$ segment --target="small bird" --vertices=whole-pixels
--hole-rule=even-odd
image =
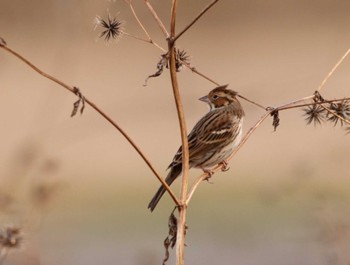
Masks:
[[[227,88],[227,84],[216,88],[210,91],[208,95],[198,99],[209,104],[210,110],[207,114],[198,121],[188,136],[189,154],[189,167],[199,168],[212,175],[210,168],[220,163],[227,167],[226,159],[232,154],[234,149],[240,142],[242,135],[242,126],[244,114],[243,108],[236,97],[238,93]],[[175,155],[172,162],[169,166],[170,171],[164,181],[169,185],[182,173],[182,145]],[[147,207],[153,211],[166,190],[162,185],[160,187]]]

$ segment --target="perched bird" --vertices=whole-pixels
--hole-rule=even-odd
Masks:
[[[240,142],[242,134],[242,125],[244,113],[242,106],[235,96],[239,93],[232,90],[227,89],[227,85],[220,86],[210,91],[208,95],[198,99],[209,104],[210,110],[207,114],[198,121],[188,136],[189,152],[189,167],[199,168],[206,172],[211,173],[210,168],[220,163],[227,165],[226,159],[231,155],[234,149]],[[170,171],[164,181],[169,185],[182,173],[182,145],[175,155],[172,162],[169,166]],[[166,190],[162,185],[156,193],[147,207],[153,211]]]

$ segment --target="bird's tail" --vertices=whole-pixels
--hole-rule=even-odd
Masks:
[[[182,165],[181,163],[177,165],[173,166],[165,179],[165,182],[169,185],[171,185],[175,179],[179,176],[182,170]],[[162,184],[148,205],[148,207],[152,213],[153,209],[154,210],[157,205],[159,201],[162,197],[166,190]]]

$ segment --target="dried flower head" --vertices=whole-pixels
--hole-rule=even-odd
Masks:
[[[23,239],[21,233],[21,229],[18,227],[12,226],[8,226],[10,227],[6,227],[3,231],[0,232],[0,243],[1,249],[7,250],[10,249],[18,248]]]
[[[104,37],[105,41],[109,41],[111,39],[116,39],[121,36],[124,32],[123,31],[123,21],[120,21],[115,18],[117,17],[111,17],[109,13],[108,15],[108,19],[104,19],[99,16],[98,15],[95,19],[95,29],[97,26],[102,27],[102,31],[99,36],[100,38]]]
[[[185,50],[180,50],[175,48],[175,55],[176,67],[176,71],[179,72],[182,70],[183,66],[183,64],[188,64],[189,66],[190,58],[190,57]]]
[[[306,120],[308,125],[312,123],[314,123],[315,126],[321,124],[325,119],[325,111],[323,107],[317,104],[313,104],[312,106],[309,106],[305,108],[303,108],[305,119]]]
[[[161,56],[157,64],[157,71],[153,74],[148,76],[145,81],[144,86],[147,86],[147,83],[150,78],[158,77],[163,73],[164,69],[165,68],[169,69],[169,54],[168,52],[166,53],[161,55]],[[175,63],[176,71],[179,72],[181,71],[184,64],[184,63],[188,65],[189,65],[190,57],[187,53],[187,52],[183,50],[179,50],[175,48]]]
[[[334,124],[336,126],[339,120],[342,127],[343,125],[343,120],[338,117],[340,117],[342,118],[350,121],[350,101],[348,100],[342,100],[341,102],[335,103],[331,103],[329,108],[337,115],[333,115],[332,113],[328,113],[327,116],[328,120],[335,123]]]

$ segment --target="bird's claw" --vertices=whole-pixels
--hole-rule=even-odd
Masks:
[[[212,184],[214,183],[209,181],[209,180],[212,176],[214,173],[215,172],[210,169],[203,169],[204,173],[208,174],[204,177],[203,181],[204,180],[205,180],[209,183]]]
[[[224,160],[224,162],[223,160],[220,164],[222,165],[221,170],[222,171],[224,172],[229,170],[231,168],[228,166],[228,162]]]

